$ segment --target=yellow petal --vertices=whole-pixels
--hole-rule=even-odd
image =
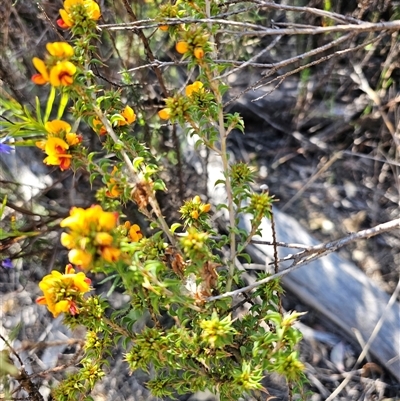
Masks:
[[[89,18],[97,21],[101,16],[101,14],[99,6],[95,1],[88,0],[85,5],[86,9],[87,9]]]
[[[66,137],[66,141],[69,145],[70,146],[74,146],[78,144],[82,141],[82,137],[81,136],[76,134],[77,133],[67,133]]]
[[[69,148],[69,146],[65,141],[60,138],[56,137],[49,137],[46,143],[45,150],[45,151],[49,156],[53,156],[63,154],[63,150],[64,151]]]
[[[55,304],[55,307],[53,311],[52,312],[54,317],[56,317],[61,313],[65,313],[69,311],[70,305],[70,301],[66,300],[61,300]]]
[[[73,7],[77,5],[84,5],[85,0],[65,0],[63,4],[64,7],[67,12],[70,12],[72,7]]]
[[[113,237],[108,233],[104,232],[98,232],[97,234],[96,232],[95,240],[96,244],[103,246],[107,246],[111,245],[113,241]]]
[[[73,56],[74,55],[74,51],[73,47],[66,42],[55,42],[51,43],[47,43],[46,48],[47,50],[52,56],[60,58],[69,58]]]
[[[69,261],[74,264],[83,268],[84,269],[90,267],[92,260],[92,255],[89,253],[85,251],[77,249],[72,249],[68,254]]]
[[[101,254],[102,258],[108,262],[114,262],[118,260],[120,256],[121,252],[119,249],[113,247],[107,246],[108,247],[104,247],[101,251]]]
[[[38,71],[45,81],[49,82],[49,74],[46,66],[43,60],[40,59],[36,57],[35,56],[32,60],[33,64],[37,71]]]
[[[62,133],[64,133],[68,134],[71,130],[71,126],[67,122],[60,120],[52,120],[45,123],[45,129],[50,133],[58,136]]]
[[[133,110],[130,106],[126,106],[124,110],[120,114],[124,117],[125,121],[119,121],[119,125],[131,124],[136,121],[136,115]]]
[[[100,216],[99,217],[99,225],[98,229],[100,230],[109,231],[116,227],[117,222],[117,218],[118,218],[116,214],[112,212],[102,212]]]
[[[70,249],[71,249],[76,246],[76,242],[73,237],[73,236],[67,233],[63,232],[61,235],[61,239],[60,240],[62,245],[67,248]]]
[[[67,86],[73,84],[73,76],[76,72],[76,66],[72,63],[68,61],[63,61],[56,64],[50,71],[50,84],[55,87],[62,86]]]
[[[80,273],[75,274],[73,279],[73,283],[77,290],[83,293],[90,291],[90,281],[83,272],[78,272]]]

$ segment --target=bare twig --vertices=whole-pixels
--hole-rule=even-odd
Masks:
[[[313,35],[329,33],[346,32],[346,33],[353,32],[396,31],[400,31],[400,20],[396,20],[387,22],[380,22],[376,23],[362,22],[358,24],[345,24],[321,27],[299,28],[282,28],[284,29],[266,28],[259,25],[236,21],[208,18],[202,19],[182,18],[168,19],[161,23],[154,22],[154,20],[138,21],[126,24],[107,24],[99,25],[99,29],[112,30],[130,30],[134,29],[140,31],[146,29],[154,29],[162,25],[176,25],[186,23],[198,23],[217,24],[237,27],[241,29],[237,31],[225,31],[226,33],[244,36],[266,36],[295,35]],[[254,30],[243,30],[243,28],[250,28]],[[144,25],[139,25],[140,21]]]
[[[285,67],[289,65],[305,59],[316,55],[328,50],[350,39],[353,36],[349,34],[335,40],[327,44],[312,50],[282,61],[274,64],[271,68],[265,72],[265,76],[254,83],[224,104],[225,107],[238,99],[246,93],[256,88],[268,77],[272,75],[281,68]]]
[[[292,265],[288,268],[275,274],[258,281],[248,286],[216,296],[210,297],[206,300],[211,301],[233,296],[241,293],[250,291],[255,288],[277,278],[284,276],[300,267],[308,264],[315,260],[327,255],[356,240],[373,237],[384,232],[392,230],[400,227],[400,219],[397,219],[381,224],[369,229],[363,230],[349,235],[341,239],[325,243],[310,247],[305,250],[294,255],[291,255],[278,261],[279,263],[288,260],[293,260]]]
[[[324,56],[314,61],[301,66],[300,67],[286,73],[274,78],[267,82],[258,86],[255,86],[254,89],[258,89],[263,86],[270,84],[276,81],[279,81],[277,85],[271,90],[261,96],[257,98],[252,100],[253,103],[267,96],[272,92],[278,88],[286,78],[299,72],[307,68],[317,65],[321,63],[329,60],[334,57],[341,56],[350,52],[354,52],[355,51],[363,48],[369,44],[374,42],[380,40],[385,33],[383,33],[369,41],[354,47],[345,49],[343,50],[339,50],[327,56]],[[273,75],[269,71],[266,76]],[[263,80],[262,78],[259,82]]]
[[[395,134],[395,128],[389,118],[382,106],[382,103],[380,98],[376,91],[371,88],[367,79],[366,78],[360,65],[353,65],[354,70],[355,74],[351,74],[350,76],[353,80],[355,82],[359,85],[359,89],[366,93],[369,98],[374,102],[378,109],[380,115],[388,130],[392,136],[397,146],[399,146],[399,138]]]

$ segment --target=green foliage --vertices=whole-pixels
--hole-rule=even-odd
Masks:
[[[38,99],[34,116],[32,112],[12,99],[1,99],[1,106],[13,122],[2,122],[3,129],[16,140],[15,145],[32,144],[35,139],[46,140],[40,147],[47,153],[46,163],[62,169],[84,169],[89,175],[90,183],[102,182],[95,198],[103,205],[100,209],[73,209],[63,223],[69,230],[62,238],[62,242],[69,250],[69,260],[88,270],[104,274],[112,284],[109,295],[118,287],[131,297],[129,303],[119,310],[111,310],[107,300],[95,295],[64,299],[66,292],[45,287],[43,304],[54,302],[65,312],[64,323],[71,328],[85,326],[87,334],[79,371],[66,378],[53,392],[54,400],[65,401],[87,398],[97,382],[103,378],[114,347],[122,346],[126,350],[124,359],[131,372],[140,369],[153,374],[147,385],[155,396],[161,397],[207,389],[219,394],[221,399],[237,399],[245,393],[264,389],[261,382],[267,372],[278,372],[294,383],[301,379],[303,367],[295,347],[302,338],[293,325],[300,315],[295,312],[283,316],[279,310],[281,289],[277,281],[270,282],[248,296],[253,299],[249,312],[240,318],[235,316],[237,307],[230,298],[211,301],[213,295],[230,291],[233,285],[241,286],[240,273],[235,264],[238,257],[251,261],[245,248],[259,229],[262,219],[271,217],[273,198],[268,192],[255,193],[252,188],[255,172],[245,163],[231,163],[227,151],[227,138],[234,129],[244,132],[244,122],[239,113],[227,113],[222,99],[230,87],[218,77],[227,66],[214,62],[215,38],[219,33],[219,24],[173,22],[173,18],[201,18],[218,16],[221,6],[218,1],[180,2],[164,4],[155,22],[177,42],[177,50],[194,80],[183,93],[177,89],[165,101],[165,108],[159,111],[159,117],[179,125],[187,136],[196,136],[196,146],[214,152],[221,160],[224,176],[214,184],[225,186],[227,200],[216,206],[217,210],[226,212],[230,223],[226,235],[218,236],[213,226],[211,205],[202,202],[199,195],[176,206],[184,223],[167,223],[158,204],[156,192],[165,192],[167,187],[161,176],[162,159],[149,141],[142,141],[145,129],[158,131],[155,113],[146,111],[140,104],[146,99],[135,93],[137,115],[126,102],[127,90],[105,89],[94,73],[93,64],[104,64],[93,56],[101,44],[95,21],[88,15],[92,0],[85,0],[70,16],[76,22],[71,28],[73,51],[70,61],[77,69],[72,81],[60,86],[51,86],[44,114]],[[58,99],[57,121],[67,112],[75,119],[72,137],[56,135],[47,127]],[[139,225],[121,221],[123,207],[134,203],[149,224],[149,235],[144,236]],[[76,132],[80,129],[97,133],[99,150],[88,149]],[[251,233],[237,227],[241,213],[252,214]],[[62,62],[54,55],[56,65],[48,66],[50,78]],[[78,273],[70,273],[65,286],[72,285]],[[164,325],[160,316],[167,316],[175,325]],[[182,226],[185,232],[178,237],[175,232]],[[128,72],[124,72],[125,80],[131,82]],[[114,213],[119,213],[118,226]],[[80,292],[79,281],[74,291]],[[144,328],[137,331],[140,322]]]

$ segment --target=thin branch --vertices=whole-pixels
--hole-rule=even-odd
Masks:
[[[323,10],[311,7],[294,6],[283,4],[277,4],[274,2],[270,1],[254,0],[253,3],[258,4],[262,8],[266,8],[278,10],[290,11],[304,13],[304,12],[324,17],[332,19],[341,22],[345,21],[357,24],[361,24],[363,21],[349,16],[345,16],[337,13]],[[229,3],[237,3],[242,1],[235,0]]]
[[[187,23],[198,23],[217,24],[237,27],[241,29],[240,31],[225,31],[229,33],[242,36],[266,36],[295,35],[312,35],[343,32],[360,32],[389,31],[400,31],[400,20],[385,22],[372,23],[368,22],[361,22],[358,24],[343,24],[331,26],[303,28],[285,28],[281,29],[271,28],[266,28],[260,25],[221,19],[206,18],[202,19],[182,18],[167,19],[167,18],[161,23],[150,20],[143,21],[145,25],[140,25],[138,21],[126,24],[107,24],[99,25],[99,29],[112,30],[136,30],[140,32],[145,29],[153,29],[157,28],[161,25],[177,25]],[[243,28],[250,28],[254,30],[243,30]]]
[[[117,73],[121,74],[125,72],[132,72],[144,69],[152,68],[156,66],[159,68],[166,68],[172,66],[186,66],[191,62],[182,60],[180,61],[174,61],[164,62],[157,60],[152,61],[154,62],[143,65],[120,71]],[[241,67],[248,66],[255,68],[274,68],[277,64],[267,63],[258,63],[246,61],[215,59],[212,63],[219,64],[230,64],[233,66],[237,66]],[[264,52],[260,52],[259,56]]]
[[[285,260],[293,259],[292,265],[288,268],[275,274],[258,281],[248,286],[216,296],[207,298],[207,301],[212,301],[228,297],[231,297],[244,292],[247,292],[277,278],[284,276],[300,267],[308,264],[315,260],[327,255],[356,240],[373,237],[377,235],[400,227],[400,218],[376,226],[372,228],[360,231],[340,239],[310,247],[308,249],[278,261],[279,263]]]
[[[357,25],[349,24],[323,27],[303,28],[294,28],[276,29],[270,28],[257,31],[242,31],[238,32],[234,31],[228,31],[225,33],[241,36],[255,36],[260,37],[267,36],[290,35],[290,36],[297,35],[313,35],[329,33],[348,32],[358,33],[363,32],[388,31],[400,31],[400,20],[395,20],[390,22],[368,23],[366,22],[361,25]]]
[[[257,87],[268,77],[275,73],[279,69],[302,60],[318,54],[323,52],[344,42],[350,39],[353,35],[348,34],[329,43],[312,50],[274,64],[273,65],[270,70],[266,71],[265,76],[257,81],[224,104],[224,107],[232,103],[251,90],[253,90]]]
[[[213,79],[222,79],[248,66],[252,65],[253,61],[260,57],[265,53],[269,53],[271,49],[275,47],[282,37],[283,36],[277,36],[267,47],[263,49],[254,56],[247,61],[243,63],[239,66]]]
[[[271,90],[265,93],[261,96],[257,98],[252,100],[253,103],[267,96],[279,87],[283,82],[286,78],[299,72],[307,68],[317,65],[321,63],[329,60],[334,57],[341,56],[341,55],[361,49],[373,42],[380,40],[386,33],[382,33],[382,34],[365,43],[363,43],[355,47],[337,51],[327,56],[322,57],[319,59],[301,66],[289,72],[278,76],[265,83],[258,86],[253,87],[254,89],[258,89],[264,86],[272,83],[278,80],[278,84]],[[269,71],[266,76],[270,76],[271,74]],[[259,82],[263,80],[262,78]]]

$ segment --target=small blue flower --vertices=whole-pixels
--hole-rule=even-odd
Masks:
[[[3,143],[11,138],[8,136],[4,136],[6,137],[0,138],[0,153],[10,154],[10,153],[13,148],[12,146]]]
[[[10,269],[14,267],[12,262],[10,258],[8,258],[1,261],[1,266],[6,269]]]

